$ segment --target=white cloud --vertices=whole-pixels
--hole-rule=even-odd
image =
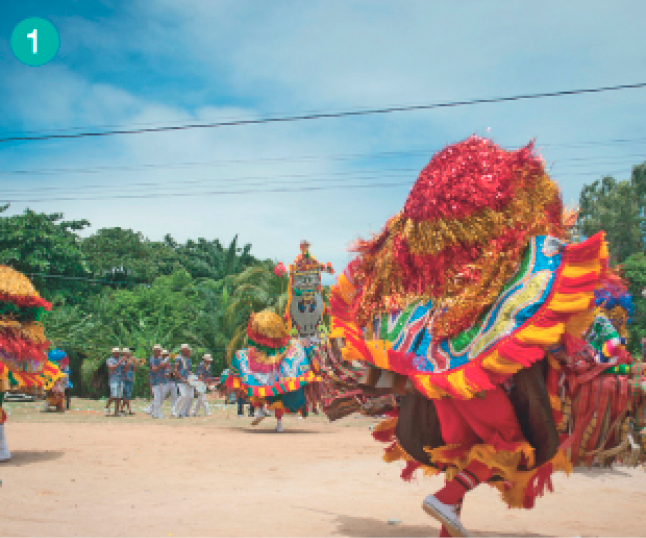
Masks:
[[[568,2],[519,3],[462,1],[451,3],[416,1],[236,2],[143,0],[119,5],[115,17],[95,22],[73,16],[62,21],[61,63],[36,70],[14,69],[0,91],[5,119],[17,121],[22,129],[65,128],[71,126],[176,124],[181,122],[263,117],[269,114],[423,103],[631,82],[639,80],[646,55],[640,32],[644,3]],[[576,199],[581,185],[602,173],[619,169],[624,176],[638,157],[620,158],[624,154],[638,154],[644,146],[615,144],[578,149],[546,145],[556,142],[640,137],[646,105],[645,91],[638,91],[338,120],[160,133],[18,146],[3,153],[11,168],[93,168],[93,173],[28,177],[13,185],[0,175],[5,190],[29,189],[40,197],[146,193],[151,198],[33,204],[34,209],[65,212],[68,218],[89,217],[95,228],[105,226],[133,227],[158,240],[168,231],[178,239],[201,236],[228,241],[238,232],[242,242],[252,242],[254,253],[287,262],[298,253],[299,239],[308,238],[318,259],[333,262],[338,270],[347,259],[344,249],[355,237],[378,230],[385,219],[402,208],[407,189],[325,191],[285,194],[261,192],[244,195],[153,198],[154,193],[219,190],[232,185],[260,189],[259,181],[236,179],[261,176],[293,187],[341,180],[343,174],[359,169],[422,168],[435,149],[491,127],[491,136],[502,145],[519,146],[535,136],[561,185],[566,203]],[[292,159],[296,157],[364,153],[429,148],[428,154],[395,159]],[[417,172],[400,172],[393,175],[412,184]],[[226,165],[172,165],[226,161]],[[120,170],[96,172],[97,167],[122,166]]]

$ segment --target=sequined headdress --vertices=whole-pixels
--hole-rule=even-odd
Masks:
[[[524,249],[532,236],[549,234],[564,239],[560,190],[546,173],[544,163],[535,153],[532,143],[516,151],[507,151],[487,139],[474,136],[438,152],[421,172],[401,212],[387,222],[383,230],[370,240],[357,242],[352,248],[359,254],[348,275],[360,289],[352,304],[359,323],[366,323],[376,313],[401,309],[414,298],[432,299],[441,311],[436,321],[435,335],[439,338],[453,336],[471,325],[485,309],[493,303],[507,281],[518,269]]]

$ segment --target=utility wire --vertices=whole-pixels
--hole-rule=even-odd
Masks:
[[[124,129],[75,133],[50,134],[33,136],[17,136],[0,138],[0,143],[15,142],[27,142],[60,139],[75,139],[91,137],[100,137],[120,135],[142,134],[146,133],[180,131],[195,129],[211,128],[278,123],[282,123],[374,115],[437,109],[516,101],[599,93],[632,89],[638,89],[646,87],[646,82],[641,83],[581,89],[519,95],[504,97],[472,99],[473,100],[445,102],[422,105],[396,106],[386,108],[310,114],[217,122],[209,123],[196,123],[173,126],[168,126],[134,129]]]
[[[237,195],[249,195],[269,193],[290,193],[347,189],[383,188],[400,187],[411,187],[415,179],[414,177],[407,178],[394,182],[378,183],[371,180],[383,180],[389,177],[385,176],[378,176],[356,177],[352,180],[367,180],[367,183],[353,184],[347,184],[345,179],[328,179],[324,178],[313,181],[326,181],[322,186],[310,181],[292,182],[268,182],[264,181],[243,184],[244,189],[232,190],[187,191],[165,192],[156,191],[124,194],[123,189],[119,189],[120,194],[113,194],[109,192],[97,193],[91,193],[87,196],[76,196],[62,195],[45,198],[0,198],[0,203],[37,203],[59,201],[86,201],[120,199],[146,199],[199,197]],[[621,174],[623,170],[601,172],[572,172],[567,174],[568,177],[580,176],[596,178]],[[262,187],[269,184],[284,185],[279,187],[269,188],[249,188],[255,185]]]
[[[58,201],[83,201],[117,199],[145,199],[175,197],[196,197],[222,195],[232,195],[264,193],[280,193],[303,192],[343,189],[355,189],[409,186],[404,182],[401,181],[392,183],[379,183],[352,185],[320,186],[293,188],[253,189],[248,189],[233,191],[182,192],[174,193],[149,193],[133,195],[116,195],[81,197],[57,197],[29,199],[3,199],[2,203],[36,203]]]
[[[336,182],[354,180],[387,178],[396,174],[419,172],[418,168],[391,168],[380,170],[363,170],[332,172],[325,174],[294,174],[262,175],[175,181],[163,182],[158,181],[140,182],[133,182],[125,184],[113,183],[102,183],[86,185],[38,187],[38,192],[58,192],[71,190],[76,193],[81,191],[110,190],[118,189],[121,193],[125,190],[154,187],[167,188],[180,187],[184,189],[189,186],[197,186],[206,184],[211,187],[222,186],[233,183],[236,187],[261,186],[279,183],[286,183],[290,185],[297,185],[313,181],[311,180]],[[34,188],[27,187],[23,184],[19,189],[3,189],[4,194],[18,195],[22,193],[33,194]]]

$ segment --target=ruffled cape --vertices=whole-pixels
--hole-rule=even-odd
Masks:
[[[237,351],[232,360],[229,374],[226,378],[225,385],[229,390],[245,390],[250,397],[265,398],[295,391],[311,383],[320,381],[320,376],[312,369],[309,358],[310,352],[297,340],[292,340],[288,344],[282,358],[273,365],[263,367],[254,362],[253,357],[255,348],[248,348]]]

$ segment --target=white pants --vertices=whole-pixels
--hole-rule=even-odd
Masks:
[[[176,410],[178,416],[182,416],[186,417],[189,416],[193,401],[194,397],[194,387],[191,386],[185,383],[179,383],[178,386],[180,396],[177,402],[177,406]]]
[[[153,418],[162,418],[161,409],[164,397],[164,393],[165,385],[161,384],[159,385],[155,385],[152,387],[153,391],[153,398],[154,396],[152,414]]]
[[[197,400],[193,414],[194,416],[198,416],[200,412],[200,408],[203,407],[206,415],[210,415],[209,405],[206,398],[206,394],[202,393],[198,393]]]
[[[166,399],[170,393],[171,400],[172,412],[172,416],[175,416],[177,411],[176,407],[178,398],[177,387],[176,383],[173,381],[167,383],[163,385],[164,389],[163,394],[162,401]]]
[[[7,444],[4,432],[4,424],[0,424],[0,461],[10,460],[11,456]]]

